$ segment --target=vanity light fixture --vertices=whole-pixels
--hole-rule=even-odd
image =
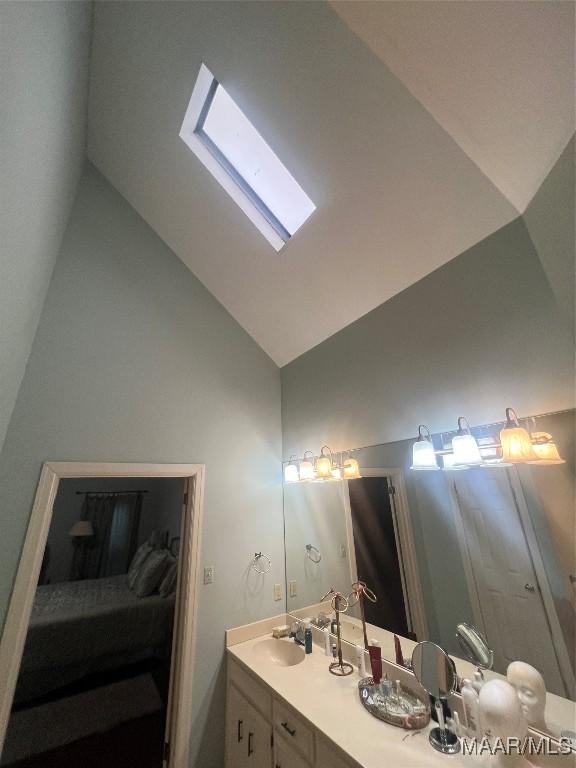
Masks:
[[[550,434],[545,432],[534,432],[532,435],[532,447],[538,459],[529,462],[530,464],[539,465],[547,465],[564,464],[565,460],[560,455],[557,447]]]
[[[291,455],[289,461],[284,470],[284,481],[287,483],[299,482],[299,472],[297,462],[297,458],[295,455]]]
[[[311,481],[315,479],[314,459],[314,455],[312,451],[309,450],[304,452],[303,458],[300,462],[299,467],[299,481]],[[312,460],[306,458],[309,453]]]
[[[530,436],[527,430],[520,426],[517,415],[513,408],[509,407],[506,410],[506,417],[507,421],[506,426],[500,431],[500,440],[501,444],[503,461],[515,464],[532,462],[538,460],[538,457],[534,450]]]
[[[468,421],[465,417],[458,417],[458,433],[452,438],[453,460],[453,468],[473,466],[478,466],[484,463],[476,440],[471,433]],[[444,465],[446,469],[446,461]]]
[[[316,460],[316,464],[315,466],[317,479],[333,479],[332,471],[333,467],[332,452],[329,446],[326,445],[321,448],[321,454]],[[325,455],[325,449],[329,453]]]
[[[420,424],[418,428],[418,439],[413,445],[413,460],[411,469],[416,470],[439,470],[430,432],[428,426]],[[422,434],[425,429],[427,434]]]

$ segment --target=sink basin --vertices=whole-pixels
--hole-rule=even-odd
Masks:
[[[304,649],[293,641],[288,641],[270,638],[261,641],[253,647],[253,653],[277,666],[287,667],[296,665],[302,662],[305,658],[305,653]]]

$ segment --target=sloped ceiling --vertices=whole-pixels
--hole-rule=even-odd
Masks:
[[[319,2],[237,2],[100,2],[96,4],[90,92],[88,151],[90,159],[276,362],[284,365],[517,217],[518,208],[373,51],[348,26],[328,4]],[[206,63],[248,115],[316,204],[318,210],[278,255],[177,136],[201,62]]]
[[[348,25],[402,81],[467,154],[520,212],[525,210],[574,133],[574,101],[575,3],[552,0],[531,0],[432,2],[426,0],[353,2],[334,0],[332,6]]]

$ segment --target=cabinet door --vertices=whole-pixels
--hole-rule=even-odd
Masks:
[[[230,685],[228,689],[226,708],[226,768],[247,768],[248,734],[249,725],[248,720],[248,704],[244,698],[234,686]]]
[[[270,723],[250,704],[246,701],[247,717],[246,744],[246,750],[247,762],[238,765],[245,765],[249,768],[271,768],[272,758],[272,728]]]
[[[310,765],[294,747],[283,739],[276,731],[274,737],[274,755],[273,768],[310,768]]]

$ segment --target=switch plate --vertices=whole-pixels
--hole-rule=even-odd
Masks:
[[[214,583],[215,574],[215,570],[213,566],[208,566],[204,568],[204,584],[206,585]]]
[[[298,593],[297,588],[297,580],[293,580],[289,582],[289,594],[291,598],[296,597]]]
[[[275,584],[274,585],[274,600],[279,602],[282,598],[282,585],[279,583]]]

